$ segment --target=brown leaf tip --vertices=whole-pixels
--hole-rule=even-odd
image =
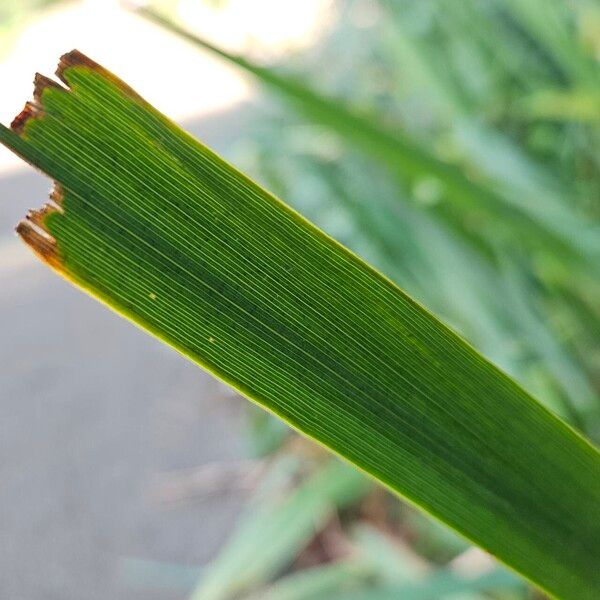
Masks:
[[[44,232],[50,236],[45,223],[47,216],[53,213],[60,212],[60,210],[54,206],[50,204],[46,204],[40,209],[30,209],[27,214],[26,219]]]
[[[14,118],[11,124],[11,129],[20,136],[23,132],[24,128],[26,124],[30,119],[38,117],[42,112],[39,104],[35,101],[28,101],[21,112]]]
[[[33,100],[26,102],[23,109],[13,120],[11,124],[11,129],[20,136],[23,133],[27,122],[32,119],[38,118],[44,114],[42,103],[42,94],[45,89],[50,88],[65,90],[64,88],[54,81],[36,72],[34,79],[34,85]]]
[[[60,85],[55,81],[39,73],[36,73],[34,79],[34,89],[33,96],[36,102],[40,105],[43,91],[48,88],[55,89],[66,90]]]
[[[70,85],[65,76],[65,71],[70,68],[75,67],[85,67],[99,73],[105,78],[109,80],[121,90],[135,100],[144,102],[143,98],[123,81],[117,77],[111,72],[85,55],[81,51],[75,49],[61,56],[56,72],[57,77],[66,85]]]
[[[60,183],[54,181],[52,190],[49,195],[49,198],[57,207],[62,208],[64,204],[64,191]]]
[[[56,240],[38,227],[34,221],[39,219],[36,215],[32,218],[28,215],[27,220],[23,220],[17,225],[16,232],[37,256],[43,261],[53,268],[58,270],[62,270],[62,266],[57,247]],[[41,213],[43,211],[36,211]]]
[[[57,77],[66,84],[68,85],[68,83],[64,77],[64,71],[70,67],[84,66],[94,70],[104,70],[99,64],[89,58],[77,49],[75,49],[61,56],[59,62],[56,72]]]

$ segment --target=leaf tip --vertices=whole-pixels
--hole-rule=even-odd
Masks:
[[[95,70],[103,70],[100,65],[76,49],[74,49],[64,54],[60,58],[56,72],[56,76],[67,85],[69,84],[64,75],[66,70],[72,67],[78,67],[83,66]]]
[[[56,71],[56,75],[66,86],[71,87],[71,83],[68,80],[68,75],[67,71],[73,68],[86,68],[99,74],[109,81],[134,100],[143,102],[143,98],[122,80],[117,77],[111,72],[76,49],[74,49],[60,57],[59,63]]]
[[[51,267],[62,272],[62,260],[59,253],[56,240],[50,232],[47,226],[47,220],[50,215],[57,213],[62,214],[63,210],[62,206],[64,193],[62,187],[56,181],[50,196],[51,203],[46,203],[41,209],[30,209],[25,218],[19,222],[16,228],[16,232],[21,239],[30,247],[35,254]]]
[[[34,79],[34,88],[33,97],[35,101],[39,104],[41,104],[42,95],[45,89],[54,89],[65,90],[62,86],[55,81],[39,73],[36,73]]]
[[[49,199],[58,207],[62,209],[64,202],[64,190],[60,183],[56,181],[54,181],[52,190],[49,195]]]
[[[15,117],[11,123],[11,130],[20,136],[22,134],[27,123],[31,119],[37,118],[42,112],[40,105],[37,101],[27,101],[21,112]]]
[[[46,206],[38,211],[30,211],[26,219],[19,222],[16,228],[16,233],[40,259],[51,267],[62,272],[62,264],[55,239],[47,233],[45,229],[41,226],[50,209],[57,210]]]

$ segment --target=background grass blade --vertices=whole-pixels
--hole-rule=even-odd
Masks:
[[[330,598],[341,590],[355,588],[367,584],[369,573],[360,566],[346,562],[329,564],[324,566],[310,568],[284,577],[273,586],[266,590],[262,590],[259,594],[247,598],[243,600],[318,600]]]
[[[477,214],[478,229],[472,232],[480,245],[486,245],[488,230],[502,228],[508,236],[529,240],[535,246],[541,246],[566,255],[572,264],[582,261],[596,269],[600,255],[599,226],[573,213],[562,205],[552,185],[542,186],[536,179],[534,191],[543,193],[544,203],[536,201],[539,196],[532,196],[530,176],[524,180],[530,185],[509,186],[506,182],[515,178],[515,168],[523,157],[502,137],[466,121],[463,108],[452,92],[443,85],[438,74],[433,72],[424,77],[423,83],[447,110],[460,116],[455,135],[475,160],[480,162],[481,172],[465,173],[459,166],[438,157],[405,132],[380,122],[375,114],[360,112],[316,92],[299,79],[285,75],[227,51],[191,33],[151,8],[142,8],[139,13],[183,38],[256,76],[262,83],[277,92],[308,118],[331,129],[358,148],[389,167],[406,184],[413,186],[425,180],[434,183],[450,202],[442,205],[443,217],[452,225],[459,228],[457,208],[474,210]],[[423,60],[422,48],[413,49],[409,37],[399,35],[395,41],[400,44],[403,54],[409,54],[414,70],[422,74],[427,71],[427,62]],[[498,159],[502,152],[489,156],[498,145],[505,154],[508,148],[514,156],[506,167]]]
[[[247,396],[468,537],[557,597],[590,600],[600,595],[600,457],[595,449],[392,283],[174,125],[112,75],[76,51],[63,56],[58,73],[69,92],[37,77],[35,99],[9,128],[0,127],[0,140],[59,182],[52,199],[58,204],[30,214],[17,230],[34,251],[55,270],[208,369]]]
[[[477,593],[502,589],[513,589],[518,588],[517,582],[510,574],[504,571],[498,570],[491,573],[469,579],[462,577],[450,572],[439,572],[418,583],[409,583],[377,587],[361,591],[351,591],[346,593],[334,594],[328,597],[332,600],[395,600],[400,598],[404,600],[438,600],[467,597],[471,600],[478,600],[484,597]]]
[[[239,597],[241,592],[263,584],[290,564],[297,553],[299,547],[308,542],[334,509],[343,507],[364,495],[369,489],[369,483],[364,476],[351,467],[336,460],[332,460],[291,493],[277,489],[265,503],[253,503],[247,515],[236,529],[235,534],[216,560],[203,575],[191,598],[195,600],[223,600]]]

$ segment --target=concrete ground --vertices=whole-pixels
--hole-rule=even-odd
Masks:
[[[159,588],[143,574],[147,560],[174,565],[201,566],[212,558],[229,533],[244,499],[244,492],[228,492],[165,506],[156,496],[158,474],[215,461],[231,461],[243,457],[243,403],[226,388],[168,348],[75,289],[37,262],[13,235],[14,226],[29,207],[41,206],[51,183],[29,169],[0,179],[0,597],[13,600],[178,599],[187,596],[182,589]],[[243,124],[243,110],[190,125],[189,129],[215,148],[225,148]],[[189,580],[189,573],[174,569],[173,581]],[[156,569],[150,566],[151,580]]]

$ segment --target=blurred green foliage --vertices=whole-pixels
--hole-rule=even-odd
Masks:
[[[55,4],[66,1],[64,0],[2,0],[0,3],[0,57],[8,50],[13,40],[14,36],[23,25],[40,11]]]

